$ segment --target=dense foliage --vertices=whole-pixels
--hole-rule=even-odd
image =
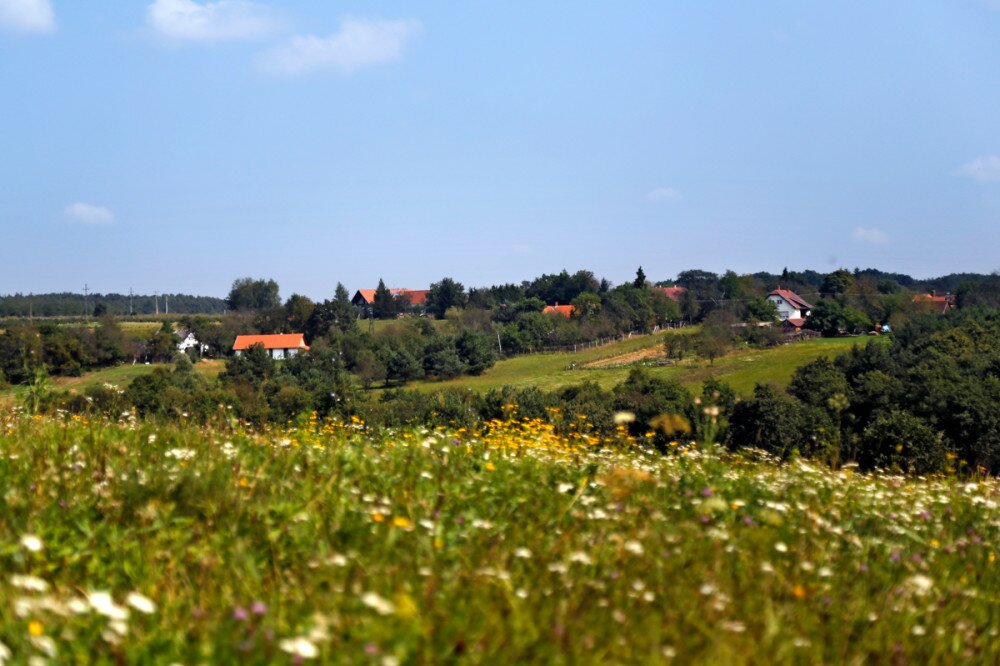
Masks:
[[[760,386],[753,396],[736,406],[729,435],[732,446],[758,446],[784,458],[794,450],[834,461],[857,460],[863,468],[890,467],[921,473],[959,470],[1000,472],[1000,310],[963,309],[944,316],[928,315],[914,319],[890,340],[857,348],[833,361],[823,358],[798,369],[786,397]]]

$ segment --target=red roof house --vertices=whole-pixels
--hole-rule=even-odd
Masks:
[[[305,344],[304,335],[300,333],[293,333],[289,334],[253,335],[238,335],[232,348],[238,357],[245,351],[256,345],[262,345],[272,358],[277,359],[289,358],[296,355],[300,351],[308,351],[310,347]]]
[[[791,290],[783,289],[779,286],[768,295],[767,300],[774,302],[779,312],[779,315],[782,321],[790,319],[805,319],[810,313],[812,305],[807,302]]]
[[[390,294],[395,298],[407,297],[411,306],[423,306],[426,302],[430,290],[389,289]],[[365,307],[372,305],[374,301],[376,289],[362,289],[357,291],[351,301],[353,305]]]
[[[913,296],[913,302],[931,311],[943,314],[955,306],[955,298],[952,294],[939,295],[935,292],[928,294],[918,294]]]
[[[688,290],[683,287],[676,286],[672,287],[658,287],[654,288],[665,294],[670,299],[676,302],[679,302],[683,294]]]

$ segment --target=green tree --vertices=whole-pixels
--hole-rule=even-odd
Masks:
[[[5,330],[0,336],[0,371],[11,384],[22,384],[28,382],[34,375],[35,369],[44,365],[43,358],[43,348],[41,339],[36,328],[24,323],[13,323],[5,326]]]
[[[147,340],[146,347],[148,356],[154,361],[172,361],[177,352],[177,346],[180,341],[173,328],[170,322],[165,321],[159,330],[155,333]]]
[[[493,335],[488,333],[480,333],[465,329],[459,333],[455,340],[455,347],[461,360],[470,374],[479,375],[496,363],[496,347]]]
[[[464,307],[466,300],[464,285],[447,277],[438,282],[431,284],[427,299],[427,311],[439,319],[443,319],[447,310],[453,307]]]
[[[423,361],[424,375],[441,379],[447,379],[456,377],[462,374],[467,368],[460,357],[452,339],[444,336],[436,336],[425,346]]]
[[[785,459],[798,449],[802,440],[802,417],[799,405],[794,399],[778,395],[772,387],[759,384],[754,389],[753,397],[736,404],[733,409],[733,414],[730,420],[728,441],[731,447],[737,449],[747,447],[759,448],[781,459]]]
[[[904,411],[895,410],[878,417],[865,429],[858,457],[858,462],[862,469],[869,470],[877,468],[891,469],[896,468],[918,474],[934,473],[942,470],[946,465],[947,448],[940,437],[922,420]]]
[[[856,309],[849,306],[842,305],[838,300],[830,298],[821,298],[814,307],[811,315],[806,322],[806,327],[820,332],[825,336],[834,336],[844,333],[854,333],[863,331],[871,326],[871,322],[865,314]]]
[[[788,388],[789,394],[797,398],[803,403],[831,411],[836,412],[846,408],[846,398],[849,392],[848,382],[843,372],[839,369],[826,357],[821,357],[800,367],[795,372]]]
[[[736,318],[726,310],[715,310],[708,315],[704,321],[700,330],[695,335],[695,348],[699,355],[710,360],[710,365],[714,365],[714,360],[731,349],[736,339],[733,326]]]
[[[312,300],[307,297],[297,294],[293,294],[287,301],[284,308],[286,321],[286,332],[304,332],[308,321],[316,307]]]
[[[691,349],[693,340],[692,336],[683,333],[669,332],[664,336],[664,350],[667,358],[672,359],[682,360],[687,352]]]
[[[779,312],[777,307],[773,301],[760,297],[756,297],[747,302],[747,321],[752,322],[776,322],[779,318]]]
[[[619,411],[630,412],[635,415],[635,420],[629,424],[629,430],[634,435],[641,435],[649,431],[657,431],[656,444],[661,447],[674,436],[693,434],[692,428],[697,422],[697,414],[692,397],[679,383],[654,377],[642,368],[634,368],[624,382],[614,388],[614,408]]]
[[[278,284],[273,280],[257,279],[246,277],[235,280],[226,299],[226,306],[233,311],[262,310],[277,308],[281,306]]]
[[[390,319],[395,318],[398,312],[397,304],[391,292],[386,286],[383,280],[380,278],[377,288],[376,288],[371,309],[373,317],[377,319]]]
[[[335,289],[335,296],[334,300],[340,303],[350,303],[350,296],[348,291],[342,283],[338,282]]]
[[[334,332],[339,333],[346,333],[354,328],[356,320],[356,311],[349,301],[335,300],[326,300],[315,307],[306,323],[304,330],[306,337],[309,342],[325,337]]]
[[[839,269],[824,276],[820,290],[822,294],[839,295],[846,293],[854,284],[854,278],[852,274],[845,269]]]
[[[738,274],[731,270],[727,270],[719,280],[719,287],[723,299],[728,300],[740,300],[746,295],[746,287],[743,279]]]
[[[633,282],[633,286],[637,288],[645,288],[647,285],[647,279],[645,274],[641,266],[639,266],[636,272],[636,276]]]
[[[226,362],[226,369],[220,376],[220,380],[226,384],[232,384],[243,383],[255,388],[275,375],[277,369],[275,362],[265,348],[260,343],[252,346],[241,354],[230,357]]]
[[[100,319],[94,335],[95,349],[95,360],[98,365],[107,366],[118,364],[126,357],[126,339],[124,333],[113,316],[107,315]]]
[[[575,315],[581,318],[588,318],[596,316],[600,312],[601,306],[601,299],[597,294],[590,292],[585,292],[573,299],[572,304],[575,309]]]

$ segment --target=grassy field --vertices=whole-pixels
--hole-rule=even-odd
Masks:
[[[127,386],[135,378],[144,375],[151,374],[158,366],[169,369],[173,368],[173,364],[140,364],[132,365],[126,364],[85,373],[79,377],[54,377],[50,378],[52,390],[68,390],[81,392],[90,387],[107,383],[123,387]],[[226,368],[223,360],[206,360],[198,363],[194,366],[196,371],[211,379],[215,378]],[[22,386],[0,390],[0,406],[17,399],[26,389]]]
[[[606,388],[621,382],[628,374],[631,366],[588,368],[583,366],[601,359],[613,360],[619,356],[626,356],[639,350],[662,347],[663,336],[679,333],[663,333],[639,337],[587,351],[533,354],[500,361],[479,377],[468,376],[442,382],[420,382],[411,385],[421,390],[431,391],[447,388],[470,388],[479,392],[507,384],[520,387],[532,386],[548,390],[592,380]],[[797,367],[822,356],[834,356],[849,350],[854,344],[866,344],[869,338],[823,338],[804,341],[767,349],[737,351],[716,360],[714,366],[701,359],[686,360],[676,365],[648,367],[652,375],[676,380],[688,387],[699,387],[708,377],[716,377],[729,383],[740,392],[749,394],[756,382],[769,382],[779,386],[786,385]]]
[[[495,424],[490,434],[437,430],[400,431],[382,440],[366,435],[361,425],[321,426],[260,436],[238,431],[126,422],[114,424],[18,417],[0,415],[0,661],[66,663],[368,664],[513,663],[578,664],[850,664],[997,663],[1000,658],[1000,565],[996,565],[1000,488],[996,480],[926,479],[854,474],[795,463],[782,466],[682,444],[663,456],[619,438],[600,447],[578,435],[562,440],[540,422]]]
[[[421,322],[430,322],[433,327],[439,331],[446,331],[450,325],[450,322],[446,320],[439,320],[431,317],[423,318],[408,317],[400,319],[391,319],[383,320],[375,319],[371,320],[367,319],[359,319],[357,322],[357,330],[364,332],[371,332],[377,335],[383,332],[394,329],[402,329],[406,327],[414,326]]]

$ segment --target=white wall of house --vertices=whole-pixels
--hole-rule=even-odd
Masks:
[[[767,297],[769,301],[775,303],[782,321],[792,318],[805,318],[805,313],[804,313],[779,295],[772,294]]]
[[[277,348],[273,349],[267,350],[271,358],[275,360],[282,360],[296,356],[300,350],[297,348]],[[242,350],[235,350],[235,356],[242,356],[243,352]]]

